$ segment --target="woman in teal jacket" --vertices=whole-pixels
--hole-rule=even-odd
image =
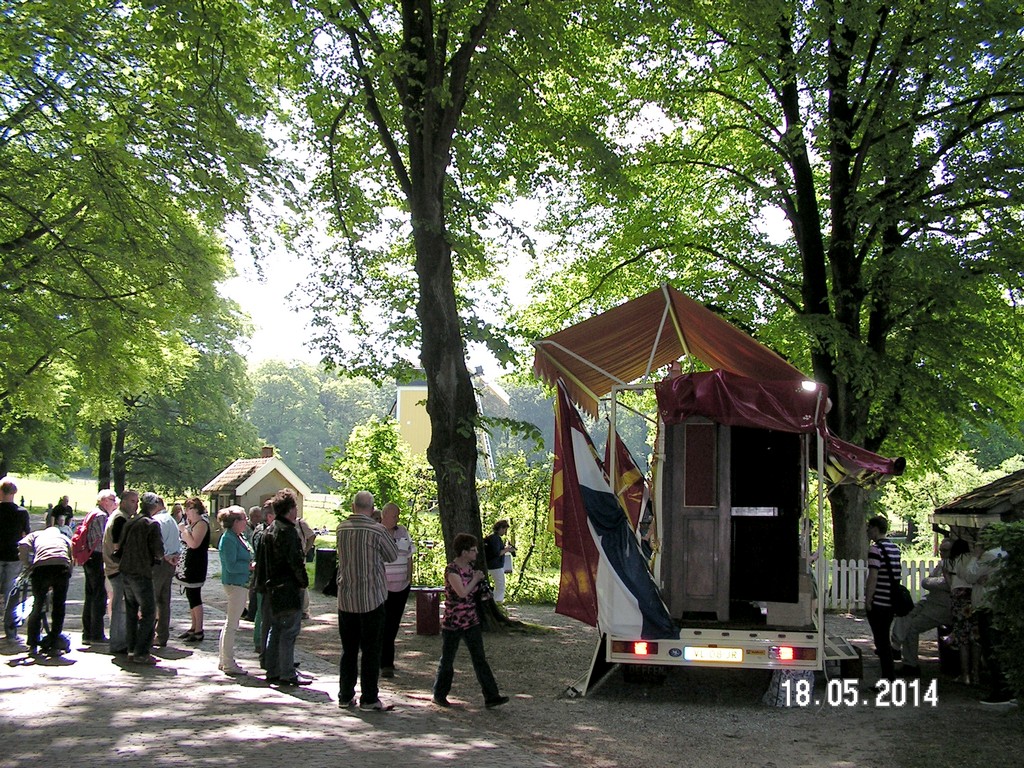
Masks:
[[[253,552],[246,536],[247,520],[244,508],[237,506],[230,506],[218,512],[218,519],[224,531],[218,546],[221,566],[221,579],[227,598],[227,614],[219,645],[219,669],[232,676],[248,674],[245,670],[238,666],[234,658],[234,642],[240,618],[248,599],[248,588],[253,561]]]

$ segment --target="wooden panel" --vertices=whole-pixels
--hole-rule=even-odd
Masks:
[[[717,471],[716,426],[711,423],[688,423],[684,425],[685,435],[685,476],[683,505],[687,507],[714,507],[717,503],[716,483]]]
[[[709,607],[696,608],[697,603],[716,599],[718,578],[714,568],[710,567],[714,561],[714,553],[718,546],[718,518],[714,517],[691,517],[685,520],[685,530],[683,560],[686,574],[684,599],[691,610],[713,610],[714,603]]]
[[[728,512],[721,504],[728,501],[728,483],[723,481],[721,459],[728,461],[728,429],[704,420],[669,427],[666,436],[666,481],[664,485],[663,514],[665,547],[662,564],[666,603],[673,617],[680,621],[685,615],[712,614],[723,620],[728,618],[728,564],[729,542]]]

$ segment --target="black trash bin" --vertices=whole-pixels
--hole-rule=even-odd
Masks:
[[[321,548],[317,548],[315,558],[314,581],[313,588],[321,593],[323,588],[331,579],[336,577],[337,554],[335,549]]]

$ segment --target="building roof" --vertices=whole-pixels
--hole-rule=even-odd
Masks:
[[[251,459],[237,459],[203,487],[202,494],[227,493],[237,496],[242,496],[273,471],[277,470],[299,494],[304,497],[310,494],[311,490],[279,457],[262,457]]]
[[[256,458],[252,459],[237,459],[202,488],[202,493],[206,494],[215,493],[235,493],[238,487],[254,473],[273,459],[271,458]]]
[[[1003,522],[1024,519],[1024,470],[1019,470],[966,493],[937,508],[932,516],[934,524],[979,528],[992,522]]]

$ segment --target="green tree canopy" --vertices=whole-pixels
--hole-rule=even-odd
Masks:
[[[182,332],[197,307],[219,301],[213,286],[228,275],[228,257],[213,232],[231,213],[244,216],[251,194],[272,180],[275,169],[261,125],[270,105],[269,37],[246,2],[177,2],[171,5],[85,0],[12,0],[0,8],[0,262],[5,298],[0,326],[0,397],[9,431],[23,418],[47,419],[74,391],[91,411],[115,416],[123,399],[144,390],[158,363],[189,356]]]
[[[631,109],[603,123],[622,151],[623,183],[596,177],[552,200],[555,225],[571,248],[563,258],[571,270],[546,280],[546,326],[564,326],[566,306],[584,313],[670,281],[756,336],[830,387],[833,431],[848,440],[925,465],[960,442],[962,421],[1020,422],[1020,295],[1024,262],[1021,243],[1022,142],[1024,138],[1024,19],[1016,2],[954,3],[771,0],[761,3],[677,0],[637,8],[642,30],[624,50],[631,63],[622,73]],[[842,488],[832,498],[837,557],[858,557],[865,545],[862,526],[867,500],[858,488]]]
[[[472,300],[483,295],[491,306],[501,303],[493,280],[501,251],[487,245],[489,232],[508,233],[509,224],[498,212],[497,203],[512,199],[561,148],[565,136],[587,134],[572,117],[548,108],[547,97],[557,98],[563,84],[543,77],[570,64],[597,65],[602,59],[587,56],[593,45],[582,6],[544,1],[526,5],[496,0],[414,0],[404,3],[301,0],[289,46],[304,55],[302,98],[309,115],[309,141],[324,160],[313,187],[340,240],[327,255],[315,285],[323,332],[320,342],[327,356],[345,368],[377,377],[407,373],[417,352],[428,383],[432,438],[427,456],[435,472],[446,546],[460,530],[480,534],[479,505],[475,487],[477,406],[465,358],[468,341],[483,341],[503,359],[511,354],[501,329],[489,324]],[[337,325],[330,316],[341,315],[341,329],[354,331],[359,346],[354,355],[338,343]]]
[[[373,416],[383,417],[391,410],[394,399],[394,387],[381,388],[364,378],[343,379],[307,364],[266,361],[251,372],[254,396],[247,416],[265,442],[276,447],[283,460],[313,489],[326,493],[334,484],[334,479],[324,466],[328,463],[327,452],[332,449],[344,450],[353,428]]]

